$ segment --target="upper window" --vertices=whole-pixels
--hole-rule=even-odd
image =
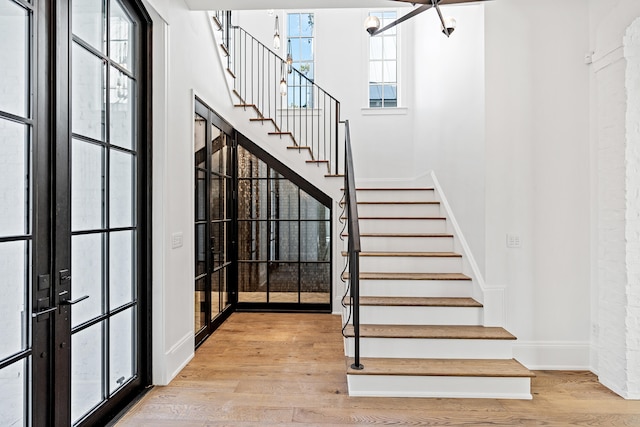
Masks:
[[[398,85],[397,78],[397,37],[396,28],[394,27],[376,36],[370,37],[369,64],[369,107],[376,108],[393,107],[397,107],[398,103],[397,89]],[[397,14],[394,10],[390,12],[373,12],[369,15],[378,17],[381,22],[381,28],[396,20]]]
[[[288,74],[288,107],[313,108],[313,100],[314,62],[314,13],[289,13],[287,21],[287,53],[290,53],[293,60],[292,67],[301,74],[293,73]]]

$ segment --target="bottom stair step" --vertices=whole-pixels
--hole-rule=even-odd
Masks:
[[[515,399],[532,400],[530,389],[532,373],[513,359],[500,360],[492,359],[485,360],[429,359],[382,359],[368,358],[360,359],[365,368],[361,370],[350,369],[353,359],[347,358],[347,377],[350,396],[393,397],[472,398]]]
[[[361,358],[361,363],[365,368],[361,370],[350,368],[354,362],[354,358],[347,358],[347,375],[392,375],[415,376],[447,376],[470,377],[532,377],[536,375],[514,359],[412,359],[390,358]]]

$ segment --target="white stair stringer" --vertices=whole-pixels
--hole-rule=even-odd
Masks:
[[[343,318],[347,323],[344,342],[350,396],[527,399],[533,398],[530,391],[532,373],[513,359],[513,344],[516,338],[500,327],[499,316],[493,316],[487,326],[484,282],[434,175],[432,188],[397,188],[397,183],[357,190],[361,237],[360,272],[360,356],[364,369],[350,369],[355,348],[352,308],[347,298]],[[439,367],[446,366],[442,372],[429,366],[434,360]],[[349,280],[347,272],[342,278]]]

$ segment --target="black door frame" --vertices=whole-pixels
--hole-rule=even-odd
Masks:
[[[38,298],[49,298],[50,306],[58,309],[38,319],[32,318],[32,353],[31,418],[33,425],[67,426],[71,424],[71,325],[70,306],[59,301],[68,300],[60,295],[71,295],[71,187],[70,172],[71,116],[71,84],[70,53],[72,38],[70,26],[71,4],[69,0],[36,0],[33,11],[32,32],[37,31],[30,59],[32,66],[32,110],[34,114],[33,161],[32,169],[33,239],[31,300],[32,312],[39,311]],[[98,425],[113,417],[151,383],[151,157],[152,116],[151,111],[151,19],[140,0],[123,0],[125,8],[139,19],[137,66],[139,71],[139,95],[136,105],[139,121],[137,136],[140,143],[137,173],[138,185],[136,190],[138,235],[137,284],[138,321],[136,333],[138,341],[136,365],[138,369],[137,377],[112,397],[108,397],[77,425]]]

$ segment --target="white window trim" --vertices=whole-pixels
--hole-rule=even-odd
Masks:
[[[283,47],[281,47],[281,56],[286,59],[289,36],[288,19],[289,14],[314,14],[313,39],[313,57],[314,77],[312,80],[315,84],[318,80],[317,51],[318,51],[317,24],[317,11],[313,9],[283,9],[281,15],[281,21],[283,22],[281,30],[281,35],[284,35],[283,42]],[[292,110],[300,107],[290,107],[289,110]],[[305,108],[301,108],[299,109],[305,110]],[[294,63],[295,61],[295,55],[294,57]],[[286,112],[286,109],[282,110]]]

